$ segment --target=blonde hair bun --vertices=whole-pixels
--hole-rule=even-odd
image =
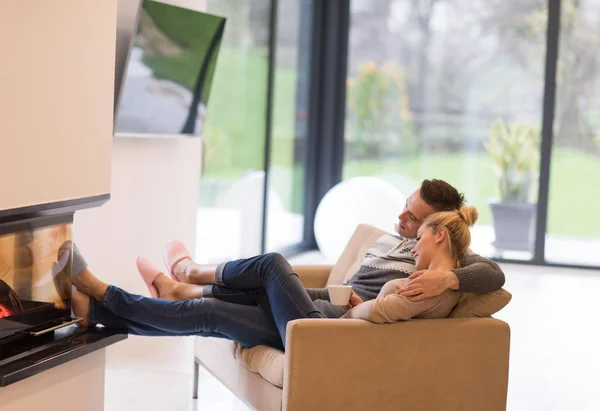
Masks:
[[[466,222],[469,227],[472,227],[476,222],[478,218],[478,212],[475,206],[462,206],[458,211],[459,214],[462,219]]]

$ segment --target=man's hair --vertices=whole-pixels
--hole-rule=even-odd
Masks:
[[[458,210],[464,205],[465,201],[464,195],[458,192],[456,188],[444,181],[439,179],[425,179],[422,183],[420,190],[420,195],[423,200],[436,211],[447,211]]]

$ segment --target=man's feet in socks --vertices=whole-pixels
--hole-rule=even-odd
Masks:
[[[86,268],[72,278],[72,282],[75,287],[81,292],[86,295],[100,301],[104,296],[109,285],[101,281],[91,273],[89,269]]]
[[[57,254],[57,262],[53,264],[53,275],[57,275],[66,271],[67,267],[71,267],[71,276],[68,287],[70,288],[70,283],[74,286],[82,293],[97,300],[101,300],[109,286],[95,277],[87,267],[87,264],[82,254],[76,244],[70,241],[66,241],[61,245]],[[62,287],[67,287],[63,283]]]
[[[90,325],[89,310],[90,297],[75,289],[71,301],[71,306],[74,316],[83,318],[84,319],[77,324],[82,328],[86,328]]]

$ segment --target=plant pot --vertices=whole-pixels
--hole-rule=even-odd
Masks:
[[[491,208],[493,218],[495,234],[495,240],[492,244],[499,250],[529,251],[533,252],[535,244],[535,230],[537,207],[537,203],[501,203],[490,201],[489,204]]]

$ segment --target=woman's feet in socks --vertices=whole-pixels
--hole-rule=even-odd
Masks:
[[[184,283],[198,285],[208,285],[215,284],[215,273],[217,266],[215,265],[201,265],[196,263],[189,257],[178,262],[173,266],[172,273],[175,280]]]
[[[212,265],[199,265],[193,261],[189,252],[183,243],[177,240],[168,243],[165,247],[163,254],[165,265],[175,281],[191,284],[202,285],[215,284],[215,274],[216,266]]]
[[[195,264],[191,258],[184,258],[173,265],[172,271],[173,279],[180,282],[185,283],[190,283],[190,276],[194,269]]]
[[[83,318],[84,319],[77,324],[82,328],[86,328],[90,326],[89,309],[90,301],[90,297],[75,289],[71,301],[71,306],[74,316]]]
[[[187,267],[192,263],[191,255],[190,253],[182,242],[178,240],[173,240],[166,244],[163,253],[163,260],[168,271],[175,281],[183,282],[187,282],[185,276]],[[176,265],[179,268],[175,269]]]
[[[168,300],[183,300],[193,298],[202,298],[202,286],[187,284],[178,282],[168,277],[154,266],[149,260],[143,257],[138,257],[136,263],[138,271],[153,298],[158,298]]]
[[[158,291],[158,298],[175,301],[200,298],[203,298],[203,286],[183,283],[180,283],[171,279],[165,275],[161,273],[154,280],[153,284]]]

